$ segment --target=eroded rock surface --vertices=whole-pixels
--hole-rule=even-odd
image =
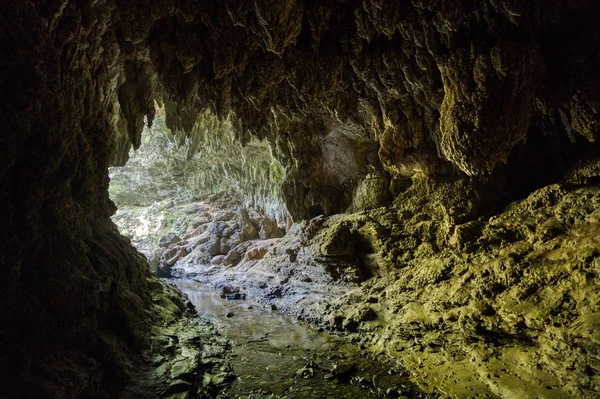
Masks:
[[[119,397],[132,399],[143,398],[153,399],[162,398],[213,398],[219,395],[234,377],[227,356],[231,348],[230,342],[221,336],[212,319],[206,316],[199,317],[193,305],[180,293],[170,285],[164,285],[153,276],[149,281],[151,286],[152,306],[154,316],[150,348],[144,354],[145,364],[135,372],[133,380]]]
[[[192,150],[205,137],[197,122],[207,115],[232,124],[233,149],[270,151],[275,162],[240,172],[242,182],[254,173],[264,179],[261,187],[275,189],[295,222],[311,219],[286,238],[237,251],[242,260],[231,270],[272,277],[255,286],[272,298],[285,297],[287,274],[305,284],[297,300],[315,292],[329,298],[345,296],[332,306],[333,325],[368,336],[379,319],[387,320],[376,333],[413,368],[434,377],[440,361],[452,360],[456,373],[480,371],[478,376],[438,384],[465,396],[468,388],[506,396],[531,396],[538,388],[547,396],[593,397],[598,391],[596,248],[596,191],[597,182],[599,83],[600,6],[592,0],[470,1],[288,0],[164,1],[146,2],[134,0],[56,1],[21,0],[4,3],[0,17],[0,98],[0,205],[3,227],[0,231],[0,318],[0,389],[8,397],[116,397],[130,380],[149,343],[157,310],[153,306],[147,263],[118,232],[109,218],[116,210],[108,195],[108,166],[124,164],[131,149],[141,147],[143,127],[156,119],[156,103],[165,108],[165,123],[176,133],[187,135]],[[347,289],[361,284],[357,299],[370,287],[385,309],[362,309],[355,319],[346,316],[357,304]],[[544,186],[525,200],[499,214],[506,204]],[[167,263],[186,256],[180,251],[168,256]],[[317,314],[310,305],[300,302],[306,314]],[[519,343],[519,356],[509,354],[514,343]],[[336,240],[345,239],[353,245],[344,249]],[[547,186],[565,177],[565,186]],[[362,213],[331,217],[349,210]],[[295,304],[277,304],[294,312]],[[257,199],[275,198],[258,191]],[[221,245],[213,255],[224,256]],[[316,294],[315,309],[322,309]]]
[[[599,268],[600,190],[596,187],[569,188],[563,185],[551,185],[539,190],[496,215],[457,225],[446,231],[442,220],[429,217],[429,208],[435,201],[397,203],[395,208],[381,208],[363,213],[317,218],[292,228],[284,238],[250,242],[237,265],[210,265],[178,264],[179,272],[218,286],[242,285],[245,291],[264,302],[332,331],[338,331],[376,353],[393,354],[411,371],[412,379],[424,389],[457,397],[484,395],[527,398],[593,398],[599,390],[597,376],[600,372],[593,358],[599,347],[597,332],[599,304],[598,280]]]

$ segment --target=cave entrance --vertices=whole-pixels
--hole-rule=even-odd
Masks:
[[[200,314],[199,319],[211,324],[216,317],[224,337],[216,337],[213,329],[207,328],[206,336],[198,337],[206,347],[223,348],[227,339],[233,342],[230,361],[234,374],[240,376],[226,390],[226,397],[251,397],[255,393],[278,395],[297,392],[302,397],[323,397],[336,391],[347,397],[380,397],[373,394],[374,384],[358,384],[368,376],[376,376],[378,389],[386,388],[380,381],[389,381],[390,388],[407,382],[388,377],[394,363],[365,357],[362,350],[334,334],[316,330],[278,311],[279,306],[297,298],[285,283],[291,277],[304,286],[316,279],[298,259],[299,244],[284,237],[290,221],[279,191],[284,173],[280,164],[274,159],[267,143],[254,140],[244,146],[237,140],[228,121],[221,120],[208,113],[202,115],[190,135],[174,134],[166,127],[163,110],[158,110],[154,125],[144,130],[140,149],[130,152],[127,165],[110,169],[110,194],[118,209],[113,219],[121,231],[148,260],[153,271],[185,293]],[[227,377],[228,371],[211,369],[202,371],[221,385]],[[183,360],[178,367],[192,376],[197,365]],[[310,209],[315,216],[323,214],[321,205]],[[213,356],[226,356],[225,351]],[[271,300],[280,300],[276,307]]]
[[[149,261],[152,271],[163,277],[195,273],[204,266],[231,265],[241,260],[245,248],[242,244],[252,240],[264,240],[282,237],[290,221],[280,190],[285,170],[274,157],[268,142],[254,139],[243,145],[235,134],[230,120],[220,118],[207,111],[200,114],[191,132],[186,133],[173,131],[167,127],[164,109],[157,107],[155,122],[143,130],[141,148],[129,152],[129,159],[124,166],[110,168],[110,195],[118,210],[113,218],[122,234],[130,238],[133,244]]]

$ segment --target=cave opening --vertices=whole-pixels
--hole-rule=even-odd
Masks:
[[[140,148],[130,150],[126,164],[109,168],[110,181],[109,194],[117,209],[113,219],[122,234],[131,239],[133,244],[149,261],[152,271],[162,276],[171,276],[175,263],[194,265],[231,265],[240,261],[246,249],[238,246],[251,240],[267,240],[282,237],[292,222],[281,197],[280,188],[285,172],[282,166],[273,156],[270,146],[267,142],[253,139],[243,145],[236,136],[231,122],[220,118],[209,111],[200,114],[190,134],[171,130],[167,127],[164,108],[157,107],[153,125],[144,127]],[[187,275],[187,271],[177,268],[180,277]]]
[[[400,372],[390,372],[399,365],[387,358],[365,357],[361,348],[345,341],[333,333],[341,329],[356,332],[360,321],[377,319],[373,310],[351,316],[340,325],[317,329],[304,321],[304,307],[294,318],[282,312],[300,295],[318,303],[324,299],[305,285],[314,282],[332,290],[333,280],[363,281],[371,276],[376,268],[369,242],[358,234],[334,239],[331,244],[347,250],[332,254],[331,261],[337,270],[328,277],[310,263],[307,253],[312,250],[299,242],[297,233],[287,237],[286,230],[301,230],[301,224],[292,225],[284,203],[278,196],[283,171],[266,144],[255,140],[243,144],[234,136],[231,124],[208,112],[199,117],[190,134],[178,134],[167,127],[164,109],[157,106],[153,125],[144,127],[139,148],[130,150],[126,164],[109,168],[109,195],[118,208],[112,219],[120,231],[147,260],[151,271],[163,281],[184,293],[195,309],[200,322],[210,326],[217,325],[194,338],[216,347],[219,368],[196,365],[193,358],[184,359],[179,367],[187,373],[202,373],[213,376],[213,385],[222,389],[220,395],[235,397],[245,394],[310,392],[311,397],[337,392],[352,397],[368,395],[378,397],[385,389],[394,393],[399,384],[419,396],[418,389]],[[310,217],[324,220],[324,210],[320,204],[309,207]],[[176,331],[179,337],[188,334],[188,324],[179,324]],[[364,382],[365,375],[376,376],[378,384]],[[225,350],[223,339],[233,343],[230,354]],[[232,382],[231,372],[241,377]],[[319,373],[317,367],[331,372]]]

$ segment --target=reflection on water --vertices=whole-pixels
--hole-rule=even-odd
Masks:
[[[406,396],[411,398],[426,397],[415,391],[405,375],[385,359],[371,359],[358,347],[346,343],[335,335],[317,331],[291,317],[265,309],[251,299],[231,301],[220,298],[220,292],[205,285],[193,281],[171,280],[174,284],[187,294],[199,313],[215,316],[224,333],[232,342],[231,364],[238,378],[222,398],[267,398],[271,397],[300,398],[378,398]]]
[[[217,317],[224,326],[231,340],[243,342],[253,339],[267,339],[270,345],[277,348],[284,348],[287,344],[299,349],[316,350],[327,343],[326,334],[319,333],[306,325],[289,316],[265,309],[260,305],[250,300],[227,300],[220,297],[220,292],[205,285],[193,281],[173,280],[176,286],[186,293],[200,314],[209,314]],[[225,317],[227,313],[234,313],[230,318]]]

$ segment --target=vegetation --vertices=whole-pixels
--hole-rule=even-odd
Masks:
[[[172,200],[174,204],[181,204],[204,198],[216,193],[225,192],[241,205],[248,209],[257,209],[273,220],[284,220],[288,215],[281,196],[281,184],[285,175],[285,171],[281,164],[274,158],[268,142],[251,139],[245,146],[237,139],[230,119],[222,119],[207,111],[200,114],[194,127],[189,134],[171,131],[166,125],[164,109],[158,109],[156,118],[151,128],[145,128],[142,138],[142,144],[137,151],[131,150],[128,163],[122,167],[113,167],[110,171],[111,182],[110,189],[111,198],[119,207],[128,206],[149,206],[156,202]]]

